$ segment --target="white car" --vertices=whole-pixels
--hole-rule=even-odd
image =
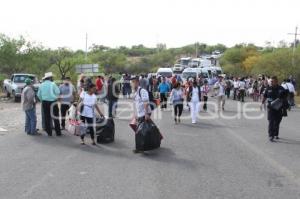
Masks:
[[[171,78],[173,75],[173,70],[170,68],[159,68],[157,71],[157,76],[156,74],[157,77],[160,76],[168,78]]]
[[[201,74],[201,69],[199,68],[187,68],[183,71],[182,75],[182,79],[184,83],[185,82],[190,78],[198,78]]]

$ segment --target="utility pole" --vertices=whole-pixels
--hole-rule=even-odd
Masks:
[[[196,53],[195,51],[196,55],[195,57],[198,58],[198,42],[196,42],[195,45],[195,49]]]
[[[300,35],[299,33],[298,35],[298,28],[296,25],[295,32],[293,33],[288,33],[288,35],[294,35],[294,39],[293,52],[292,63],[294,67],[295,65],[295,55],[297,40],[297,36]]]
[[[86,44],[85,48],[86,46],[85,53],[85,60],[87,63],[87,59],[88,47],[88,35],[86,32]]]

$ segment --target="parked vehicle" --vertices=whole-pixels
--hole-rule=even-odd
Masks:
[[[38,90],[39,84],[38,80],[36,76],[32,74],[13,74],[10,79],[8,79],[4,80],[3,87],[5,94],[6,92],[7,97],[13,97],[14,101],[16,102],[20,101],[23,88],[25,87],[25,79],[29,78],[33,80],[34,84],[35,91],[37,92]]]
[[[162,76],[167,78],[171,78],[173,76],[173,72],[171,68],[159,68],[157,72],[157,76]]]

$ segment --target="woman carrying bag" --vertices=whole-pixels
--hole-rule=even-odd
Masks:
[[[80,112],[81,128],[81,138],[83,146],[85,144],[84,140],[86,132],[87,128],[88,129],[91,137],[92,143],[92,145],[96,145],[94,137],[94,110],[95,108],[101,117],[103,117],[104,116],[99,108],[97,104],[97,98],[95,94],[96,92],[96,88],[95,84],[89,84],[87,90],[88,91],[82,91],[80,95],[79,108]]]

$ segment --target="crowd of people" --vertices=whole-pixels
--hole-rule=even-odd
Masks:
[[[211,78],[195,77],[191,77],[183,81],[180,75],[175,75],[170,78],[148,74],[142,75],[135,75],[123,74],[121,78],[117,79],[111,76],[99,76],[94,80],[90,77],[83,75],[80,76],[76,86],[73,85],[69,77],[64,78],[62,83],[58,86],[53,80],[53,73],[46,73],[36,95],[34,91],[33,82],[29,79],[24,80],[27,86],[23,89],[22,98],[23,109],[26,115],[25,128],[25,132],[29,135],[40,135],[39,130],[35,127],[37,126],[36,105],[37,101],[41,101],[42,127],[48,136],[52,136],[52,130],[54,129],[57,136],[62,136],[61,131],[66,129],[66,117],[68,112],[72,107],[76,107],[76,111],[71,111],[79,114],[78,121],[88,127],[83,130],[89,132],[93,145],[95,145],[94,118],[96,114],[104,118],[104,113],[100,110],[99,103],[107,104],[108,108],[107,118],[115,118],[119,97],[127,99],[133,98],[135,110],[134,109],[137,125],[145,121],[151,120],[151,114],[154,109],[159,107],[163,111],[167,109],[170,103],[173,107],[173,112],[175,125],[181,123],[181,117],[185,106],[189,110],[192,124],[197,123],[198,114],[200,110],[204,111],[208,110],[207,102],[210,97],[215,97],[217,102],[217,112],[225,111],[225,101],[230,98],[244,102],[246,96],[251,98],[256,102],[261,101],[263,106],[268,110],[269,130],[269,136],[271,141],[278,139],[279,125],[283,116],[287,115],[286,111],[295,106],[294,98],[295,94],[296,81],[291,77],[288,78],[279,86],[277,77],[268,77],[263,75],[256,77],[232,77],[220,75]],[[280,99],[279,108],[271,108],[277,99]],[[85,144],[85,137],[86,133],[80,133],[82,144]],[[141,152],[136,149],[135,152]]]

